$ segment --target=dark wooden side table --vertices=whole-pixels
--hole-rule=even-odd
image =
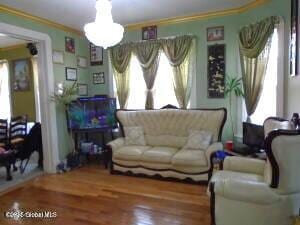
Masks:
[[[12,180],[11,171],[11,164],[14,162],[15,154],[12,150],[9,150],[4,153],[0,154],[0,166],[2,167],[6,167],[7,176],[6,179],[7,181]]]

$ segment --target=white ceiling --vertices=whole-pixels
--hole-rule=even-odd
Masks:
[[[203,13],[235,8],[240,7],[255,0],[112,0],[113,8],[112,12],[115,21],[124,25],[126,25],[162,19]],[[96,11],[94,7],[96,0],[25,0],[0,0],[0,4],[2,4],[28,13],[37,16],[74,28],[79,30],[83,30],[84,23],[93,22]]]
[[[14,38],[12,37],[6,36],[2,36],[2,34],[0,34],[0,48],[4,48],[18,45],[27,43],[28,41],[23,40]]]

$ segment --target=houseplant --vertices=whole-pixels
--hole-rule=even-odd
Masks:
[[[77,91],[78,87],[76,82],[75,82],[71,85],[67,85],[59,84],[58,83],[56,92],[50,97],[52,101],[56,103],[57,105],[62,106],[67,116],[68,114],[69,106],[74,99],[77,94]],[[79,156],[77,152],[75,151],[75,147],[73,138],[72,129],[69,129],[68,131],[70,143],[71,151],[67,156],[67,166],[72,168],[78,166],[79,164]],[[67,122],[67,117],[66,120]]]
[[[225,96],[229,98],[229,113],[231,125],[232,137],[233,139],[235,134],[233,125],[232,106],[232,102],[233,96],[239,97],[244,96],[244,93],[242,89],[242,78],[234,77],[227,76],[227,78],[225,84],[225,93],[224,91]]]

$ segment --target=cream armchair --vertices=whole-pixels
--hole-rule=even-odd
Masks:
[[[300,159],[300,131],[290,130],[273,130],[268,135],[265,142],[266,144],[267,161],[246,158],[234,157],[229,157],[225,159],[223,168],[225,170],[215,173],[210,182],[209,188],[211,200],[211,205],[212,225],[291,225],[292,223],[292,216],[298,215],[300,206],[300,177],[299,173]]]

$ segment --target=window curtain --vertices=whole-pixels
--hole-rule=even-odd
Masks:
[[[7,61],[0,61],[0,101],[2,106],[0,109],[0,119],[10,119],[11,115],[10,95],[9,78],[9,66]]]
[[[153,42],[144,42],[138,43],[135,47],[135,53],[142,68],[143,74],[147,89],[146,92],[146,99],[145,108],[148,109],[153,109],[154,105],[153,94],[153,88],[157,72],[159,61],[160,51],[160,43],[152,41]]]
[[[192,76],[190,68],[190,62],[192,53],[191,49],[194,48],[193,43],[193,36],[180,36],[182,37],[177,37],[173,39],[168,39],[162,40],[162,47],[164,52],[168,58],[169,62],[173,69],[173,81],[175,94],[180,108],[187,108],[191,93],[192,81]]]
[[[112,65],[113,73],[115,80],[120,108],[122,109],[126,108],[128,98],[129,94],[129,75],[130,77],[129,69],[129,65],[131,57],[132,52],[132,48],[130,44],[124,44],[122,45],[118,45],[113,47],[109,49],[110,58]]]
[[[279,17],[273,16],[265,19],[255,24],[250,25],[242,28],[239,33],[239,46],[240,54],[243,85],[245,97],[245,101],[247,113],[248,116],[247,121],[250,121],[250,116],[254,113],[260,98],[261,93],[263,86],[269,55],[271,44],[272,35],[274,31],[275,25],[279,23]]]
[[[33,56],[31,59],[32,66],[33,70],[34,88],[35,101],[36,117],[36,122],[41,122],[40,102],[39,89],[39,83],[38,76],[39,78],[38,63],[37,59],[38,60],[37,56]]]

